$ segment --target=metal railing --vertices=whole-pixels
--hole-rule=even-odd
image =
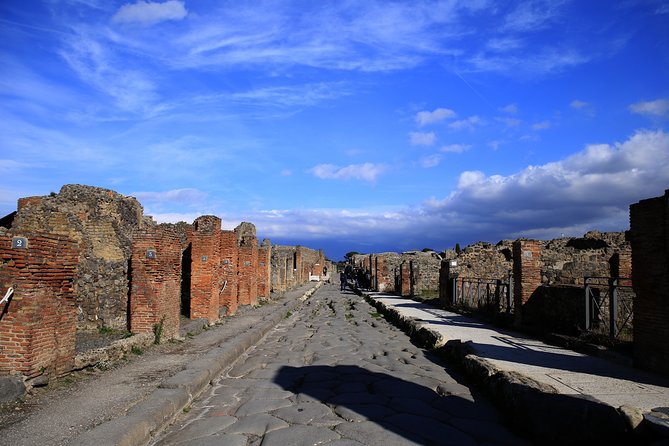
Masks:
[[[452,278],[452,304],[459,305],[472,308],[485,309],[496,312],[504,312],[511,313],[513,310],[513,300],[512,277],[510,273],[505,279],[472,277],[465,277],[459,278],[457,275]]]
[[[585,329],[589,331],[602,332],[608,335],[610,339],[615,340],[625,337],[631,340],[634,294],[631,279],[627,278],[599,277],[591,277],[585,276],[584,281],[585,313]]]

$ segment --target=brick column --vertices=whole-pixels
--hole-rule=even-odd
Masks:
[[[238,307],[238,251],[237,236],[234,231],[222,231],[220,242],[221,264],[221,277],[223,289],[221,296],[220,305],[226,307],[227,311],[226,315],[234,315]]]
[[[0,232],[0,297],[4,297],[9,287],[14,289],[13,297],[0,307],[0,374],[19,374],[31,378],[44,374],[54,377],[70,371],[74,363],[76,336],[76,323],[77,311],[74,299],[74,282],[79,262],[79,246],[67,237],[33,232],[17,234],[10,232]],[[27,241],[21,248],[13,247],[13,237],[24,237]]]
[[[669,302],[669,189],[663,196],[641,201],[630,206],[630,231],[632,251],[632,273],[633,285],[636,295],[634,302],[633,330],[634,340],[634,361],[637,366],[669,376]]]
[[[258,251],[258,271],[257,275],[258,279],[258,298],[270,298],[271,266],[271,244],[269,239],[264,239],[261,246]]]
[[[191,319],[206,318],[210,324],[219,319],[220,280],[220,259],[221,222],[220,218],[213,216],[203,216],[196,219],[193,224],[194,228],[192,238],[191,298]]]
[[[239,248],[238,274],[239,282],[239,290],[238,292],[240,305],[256,305],[258,295],[257,291],[258,249],[257,238],[253,236],[246,236]]]
[[[179,336],[180,323],[181,265],[181,241],[179,236],[172,227],[161,225],[137,232],[133,239],[131,262],[130,319],[130,328],[133,333],[151,333],[158,324],[162,325],[161,339],[171,339]]]
[[[411,276],[410,261],[403,261],[400,266],[400,282],[401,286],[400,293],[401,296],[411,296]]]
[[[522,310],[523,306],[534,292],[541,284],[541,254],[543,242],[536,240],[515,240],[513,245],[514,307],[514,325],[519,328],[522,324]]]

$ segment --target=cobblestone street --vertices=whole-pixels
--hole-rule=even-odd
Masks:
[[[500,423],[497,411],[482,397],[459,381],[438,358],[413,345],[405,334],[388,323],[360,297],[350,292],[340,292],[337,284],[323,286],[296,313],[290,314],[257,345],[245,353],[158,438],[154,445],[332,445],[396,445],[411,444],[432,445],[523,444],[524,440],[515,436]]]

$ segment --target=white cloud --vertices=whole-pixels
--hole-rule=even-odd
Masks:
[[[440,162],[442,157],[438,154],[433,154],[435,155],[432,155],[421,158],[420,163],[421,167],[426,168],[430,168],[438,166]]]
[[[457,115],[453,110],[444,108],[438,108],[433,111],[421,111],[417,113],[415,119],[418,125],[422,126],[439,122],[445,119],[454,117]]]
[[[515,114],[518,112],[518,108],[516,104],[514,103],[512,103],[500,109],[500,111],[505,112],[503,113]]]
[[[519,3],[518,7],[506,16],[503,28],[507,30],[524,32],[540,30],[549,25],[559,14],[559,9],[565,1],[545,0],[536,0]]]
[[[532,127],[533,130],[545,130],[550,128],[552,126],[551,125],[550,121],[546,120],[544,121],[543,121],[533,124]]]
[[[449,145],[443,146],[440,150],[441,152],[448,153],[462,153],[470,149],[472,145],[462,144],[451,144]]]
[[[436,141],[436,136],[434,132],[411,132],[409,133],[411,145],[425,145],[429,146],[434,144]]]
[[[141,202],[165,202],[181,204],[195,204],[201,202],[206,198],[207,194],[196,189],[192,188],[184,188],[158,192],[153,191],[141,192],[133,192],[131,195],[138,199]]]
[[[462,120],[455,121],[449,124],[449,127],[455,129],[466,129],[473,130],[477,126],[484,125],[485,123],[480,117],[475,115]]]
[[[665,99],[656,99],[658,100],[643,102],[638,102],[633,104],[629,106],[630,111],[634,113],[647,115],[664,116],[669,114],[669,100]]]
[[[507,117],[497,117],[496,120],[503,123],[508,127],[515,127],[519,126],[522,122],[520,119]]]
[[[281,176],[292,176],[293,173],[291,169],[284,169],[280,171]]]
[[[581,109],[589,106],[591,105],[587,102],[579,100],[573,100],[570,104],[571,107],[577,109]]]
[[[155,24],[163,21],[174,20],[181,20],[187,16],[187,12],[182,1],[170,0],[162,3],[150,2],[140,0],[133,4],[125,4],[119,8],[112,18],[112,22],[117,23],[135,23],[147,26]]]
[[[318,164],[308,171],[315,176],[322,179],[343,179],[341,180],[356,179],[371,182],[375,182],[378,177],[388,169],[386,165],[369,163],[362,164],[353,164],[343,167],[330,164]]]

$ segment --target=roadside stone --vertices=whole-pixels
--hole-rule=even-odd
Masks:
[[[242,418],[224,430],[226,433],[247,434],[262,436],[268,432],[289,427],[289,424],[282,420],[273,416],[266,414],[256,414]]]
[[[10,403],[24,396],[26,391],[26,386],[21,378],[10,376],[2,376],[0,379],[0,404],[5,404]]]

